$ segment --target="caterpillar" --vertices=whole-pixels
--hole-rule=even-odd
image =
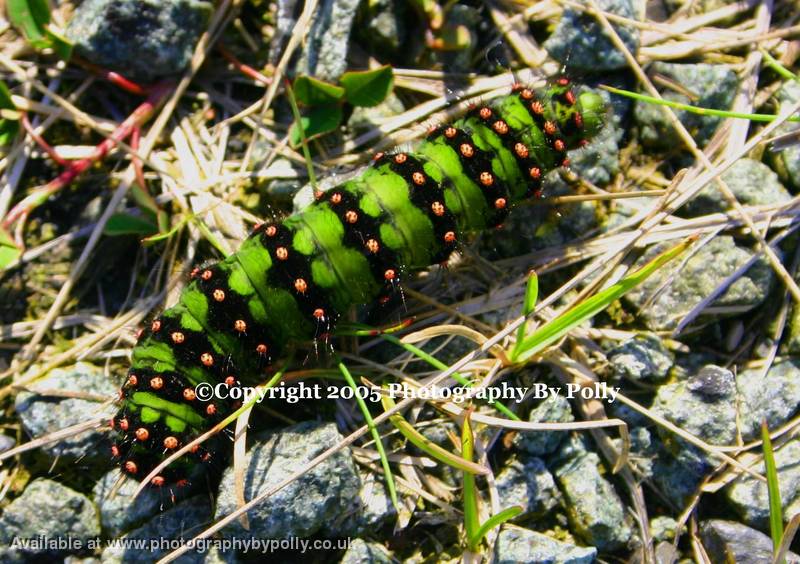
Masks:
[[[567,151],[583,146],[601,129],[606,108],[600,96],[591,92],[574,93],[568,78],[557,78],[538,90],[515,84],[511,93],[488,104],[476,106],[456,122],[433,127],[415,150],[380,153],[358,175],[323,193],[306,209],[279,222],[258,224],[236,253],[209,267],[195,268],[176,305],[167,309],[140,333],[120,396],[121,408],[110,424],[117,434],[111,452],[126,474],[142,480],[166,457],[229,415],[235,407],[229,400],[196,398],[195,387],[201,382],[234,387],[266,371],[290,341],[323,337],[330,333],[340,316],[352,305],[386,301],[406,274],[446,260],[464,235],[499,225],[515,202],[541,195],[542,180],[549,171],[568,164]],[[226,455],[218,434],[168,466],[150,481],[154,486],[187,485],[196,467]]]

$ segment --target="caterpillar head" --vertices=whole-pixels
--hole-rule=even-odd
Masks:
[[[578,103],[583,121],[584,133],[589,138],[594,137],[603,127],[605,123],[608,108],[604,100],[599,94],[589,91],[584,91],[578,97]]]

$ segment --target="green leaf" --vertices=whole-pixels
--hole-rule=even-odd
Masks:
[[[115,213],[109,219],[105,226],[104,233],[110,236],[129,235],[133,234],[138,235],[152,235],[158,231],[157,226],[150,221],[142,217],[124,213]]]
[[[16,262],[22,254],[22,251],[16,244],[10,236],[4,229],[0,228],[0,269],[5,269],[10,265]]]
[[[19,130],[19,124],[17,120],[7,116],[12,112],[17,112],[15,105],[13,103],[10,92],[5,83],[0,80],[0,111],[7,110],[2,112],[2,115],[7,117],[0,117],[0,146],[6,145],[12,142]]]
[[[768,490],[770,531],[773,543],[773,549],[776,554],[779,549],[783,535],[783,519],[781,497],[779,486],[777,471],[772,445],[766,420],[762,420],[761,429],[765,468]]]
[[[9,19],[14,26],[20,30],[27,41],[36,49],[52,48],[61,59],[68,60],[72,50],[72,44],[60,34],[53,31],[48,28],[51,18],[48,0],[7,0],[7,6]]]
[[[344,87],[346,100],[354,106],[371,107],[377,105],[386,99],[393,86],[393,71],[391,66],[386,65],[374,70],[349,72],[343,74],[339,83]]]
[[[307,115],[302,117],[301,121],[306,140],[308,140],[334,130],[339,126],[342,120],[342,108],[337,105],[328,105],[314,108]],[[291,146],[296,147],[301,144],[301,133],[296,123],[291,126],[289,133]]]
[[[331,104],[341,101],[345,93],[345,88],[307,76],[300,76],[295,80],[293,88],[296,99],[301,103],[310,106],[315,106]]]

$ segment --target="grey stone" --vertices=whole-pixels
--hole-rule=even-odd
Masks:
[[[46,479],[37,479],[27,485],[22,494],[7,506],[0,517],[0,545],[10,546],[16,538],[18,553],[43,555],[70,552],[75,550],[48,547],[18,546],[22,540],[38,541],[45,540],[48,544],[56,542],[72,543],[74,549],[79,542],[82,549],[86,549],[88,541],[99,536],[101,531],[97,509],[87,497],[57,482]]]
[[[767,484],[750,476],[742,476],[725,488],[726,495],[734,509],[742,518],[745,524],[764,530],[768,530],[769,510]],[[786,522],[800,512],[800,467],[797,462],[800,458],[800,441],[795,439],[788,442],[777,450],[774,455],[777,471],[783,509],[783,517]],[[764,475],[764,467],[763,463],[753,468],[755,472]]]
[[[700,536],[705,550],[713,564],[725,564],[732,562],[739,564],[760,564],[772,561],[773,549],[772,540],[765,534],[737,522],[718,519],[711,519],[701,523],[700,530]],[[800,559],[796,554],[789,552],[786,556],[786,562],[797,563]]]
[[[394,0],[376,0],[367,3],[363,8],[364,12],[363,22],[356,29],[362,41],[371,46],[373,50],[390,56],[399,54],[406,37],[406,2]]]
[[[374,531],[381,527],[387,521],[396,515],[396,510],[388,494],[383,477],[372,473],[360,472],[361,487],[358,493],[358,503],[352,515],[341,523],[339,530],[341,535],[352,536]]]
[[[662,95],[664,99],[681,103],[702,107],[727,110],[731,107],[738,87],[738,79],[735,72],[727,65],[667,63],[657,62],[651,66],[651,74],[663,75],[680,85],[693,95],[692,99],[671,89],[665,90]],[[638,101],[633,114],[639,126],[639,134],[641,142],[646,145],[665,149],[681,146],[681,141],[665,114],[663,106]],[[710,139],[722,118],[688,113],[682,110],[672,110],[701,147]]]
[[[252,535],[274,538],[305,537],[318,533],[336,536],[339,520],[349,519],[351,514],[358,510],[358,495],[361,485],[349,449],[343,449],[316,466],[301,477],[269,497],[247,513],[251,529],[245,532],[238,520],[223,530],[227,536]],[[244,489],[245,499],[252,499],[276,485],[326,449],[342,440],[334,424],[308,421],[284,429],[253,445],[245,457]],[[218,519],[233,512],[237,508],[233,468],[229,467],[225,472],[220,485],[216,511]]]
[[[593,547],[580,547],[570,543],[559,541],[542,534],[526,529],[505,525],[499,534],[495,542],[492,560],[493,564],[515,564],[524,562],[530,564],[590,564],[596,561],[597,549]]]
[[[575,534],[601,551],[611,551],[623,548],[631,539],[632,531],[628,521],[626,509],[611,483],[602,476],[599,469],[600,459],[594,452],[586,452],[569,459],[555,467],[553,471],[557,481],[563,493],[569,521]]]
[[[556,451],[568,433],[561,431],[521,431],[515,436],[513,444],[520,451],[536,456],[543,456]],[[561,396],[549,395],[532,409],[527,420],[534,423],[549,422],[573,422],[574,418],[569,401]]]
[[[734,376],[730,371],[709,364],[687,381],[659,386],[652,410],[684,430],[714,445],[731,445],[736,437],[736,390]],[[673,439],[673,434],[669,431],[659,427],[662,438],[666,441]]]
[[[781,426],[795,414],[800,406],[800,360],[783,360],[773,364],[764,377],[762,368],[746,369],[739,372],[737,379],[739,394],[739,417],[742,436],[745,441],[752,440],[760,436],[760,426],[763,419],[767,419],[768,427],[773,430]]]
[[[99,417],[111,419],[118,408],[106,400],[116,397],[118,389],[98,367],[84,363],[79,363],[70,368],[53,370],[44,378],[27,387],[30,391],[20,391],[15,400],[15,409],[27,433],[36,438]],[[101,453],[103,457],[107,458],[110,446],[107,440],[107,434],[98,430],[89,430],[59,441],[44,445],[42,449],[52,456],[64,456],[72,458],[90,457],[95,453]],[[46,395],[48,391],[65,392],[97,397],[91,399]]]
[[[796,190],[800,189],[800,143],[796,138],[800,131],[800,123],[785,123],[777,129],[777,134],[794,134],[794,141],[789,143],[786,147],[772,152],[774,166],[784,180]],[[800,100],[800,83],[790,80],[783,85],[776,95],[779,102],[779,110],[785,110]]]
[[[172,503],[170,496],[160,489],[156,488],[148,488],[141,492],[134,500],[133,495],[139,485],[138,481],[125,477],[122,483],[117,487],[118,481],[122,475],[119,469],[114,469],[103,476],[95,485],[93,489],[93,498],[99,509],[101,522],[105,531],[112,536],[116,536],[139,525],[158,512],[163,505]],[[181,489],[175,489],[173,495],[180,495]]]
[[[496,476],[496,484],[502,508],[518,505],[524,508],[520,518],[544,515],[558,504],[559,493],[552,476],[541,459],[533,457],[511,458]]]
[[[750,159],[744,158],[735,162],[733,166],[720,176],[741,204],[754,206],[776,204],[786,202],[791,199],[791,195],[780,182],[777,175],[768,167],[760,162]],[[727,211],[730,207],[716,183],[712,182],[704,187],[697,195],[683,206],[680,211],[684,215],[691,217]]]
[[[116,71],[129,78],[148,81],[180,73],[189,63],[197,40],[204,30],[212,9],[212,3],[199,0],[86,0],[78,6],[65,34],[75,45],[76,52],[94,64]]]
[[[570,69],[593,72],[625,68],[627,64],[623,54],[613,45],[601,26],[593,16],[580,11],[566,8],[555,31],[543,44],[551,56]],[[602,0],[597,2],[600,9],[606,12],[632,19],[636,19],[632,0]],[[639,45],[639,31],[632,27],[612,23],[626,47],[635,55]]]
[[[325,81],[336,82],[347,68],[347,55],[350,42],[349,38],[354,21],[359,2],[358,0],[322,0],[317,7],[311,25],[311,29],[306,38],[303,50],[296,66],[296,74],[301,75],[309,75]]]
[[[181,541],[187,542],[211,524],[211,506],[207,496],[198,496],[182,502],[158,515],[141,527],[121,537],[119,543],[110,543],[102,552],[102,562],[113,564],[124,562],[154,562],[182,545]],[[200,564],[206,561],[205,551],[191,550],[175,561],[183,564],[192,563]]]
[[[667,349],[662,340],[657,336],[651,333],[642,333],[622,343],[607,353],[610,364],[615,376],[619,378],[626,378],[634,382],[660,383],[667,379],[675,358],[673,353]]]
[[[381,545],[377,543],[369,542],[357,538],[352,542],[340,561],[343,564],[391,564],[393,561],[388,551]]]
[[[671,330],[698,304],[709,295],[730,275],[754,255],[751,250],[736,246],[733,237],[721,236],[713,239],[689,257],[680,257],[664,266],[638,286],[626,294],[624,299],[638,310],[639,315],[649,329],[656,331]],[[736,307],[738,312],[746,312],[762,303],[769,292],[773,277],[771,269],[764,259],[760,258],[710,305]],[[649,247],[634,267],[639,268],[672,245],[660,244]],[[733,312],[714,312],[717,318],[733,315]],[[644,308],[651,295],[660,289],[659,295]]]
[[[676,509],[682,508],[685,504],[694,494],[705,477],[715,466],[704,453],[700,452],[694,447],[682,441],[670,441],[672,448],[672,453],[665,445],[656,444],[649,468],[651,477],[657,485],[673,502]]]
[[[347,123],[347,127],[354,132],[363,132],[378,126],[387,120],[394,117],[406,111],[401,101],[392,91],[383,102],[373,107],[355,107]]]
[[[4,452],[12,448],[17,444],[14,438],[8,435],[0,434],[0,453]]]

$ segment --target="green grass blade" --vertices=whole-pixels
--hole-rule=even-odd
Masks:
[[[761,425],[765,470],[767,480],[769,504],[769,513],[770,531],[773,544],[773,550],[776,554],[779,549],[783,535],[783,516],[781,498],[779,487],[779,483],[772,445],[766,420],[763,420]]]
[[[518,329],[516,341],[514,348],[511,354],[511,358],[514,358],[518,353],[527,331],[527,316],[533,311],[538,300],[539,285],[538,282],[538,276],[535,271],[531,270],[527,282],[522,314],[526,318]]]
[[[691,113],[708,116],[714,116],[726,118],[734,118],[745,119],[756,122],[772,122],[780,116],[770,114],[742,113],[694,106],[670,100],[656,98],[650,96],[616,88],[606,85],[602,85],[601,88],[609,92],[647,103],[671,107]],[[800,117],[789,117],[788,122],[800,122]]]
[[[466,461],[461,457],[446,450],[431,441],[420,433],[399,414],[395,414],[389,417],[391,423],[398,429],[403,436],[420,449],[428,454],[435,459],[450,466],[462,471],[474,474],[487,474],[489,469],[470,461]],[[388,395],[384,394],[381,400],[384,410],[388,411],[395,406],[395,402]]]
[[[317,183],[313,168],[313,164],[310,153],[301,116],[293,90],[290,81],[286,80],[286,90],[296,126],[298,130],[310,184],[316,191]]]
[[[367,406],[364,400],[358,392],[357,386],[353,378],[345,364],[340,361],[337,366],[345,379],[348,385],[353,389],[355,398],[369,429],[374,441],[379,454],[386,481],[386,485],[394,506],[399,513],[399,504],[396,487],[388,460],[380,435]]]
[[[477,488],[474,475],[468,472],[463,472],[463,500],[464,522],[468,548],[472,552],[478,552],[482,537],[478,536],[480,528]],[[462,450],[461,455],[464,461],[473,462],[474,444],[474,437],[470,422],[471,411],[467,411],[464,418],[461,436]]]
[[[477,533],[477,536],[480,540],[484,538],[488,532],[520,514],[524,511],[521,506],[511,506],[490,517],[482,524]]]
[[[800,80],[800,77],[787,69],[766,50],[762,47],[758,48],[765,60],[765,64],[769,67],[784,79],[796,81]]]
[[[696,239],[690,238],[659,255],[635,272],[615,284],[580,303],[556,318],[546,323],[532,335],[525,339],[516,355],[511,357],[512,362],[523,362],[566,334],[575,327],[605,309],[612,303],[683,252]]]

